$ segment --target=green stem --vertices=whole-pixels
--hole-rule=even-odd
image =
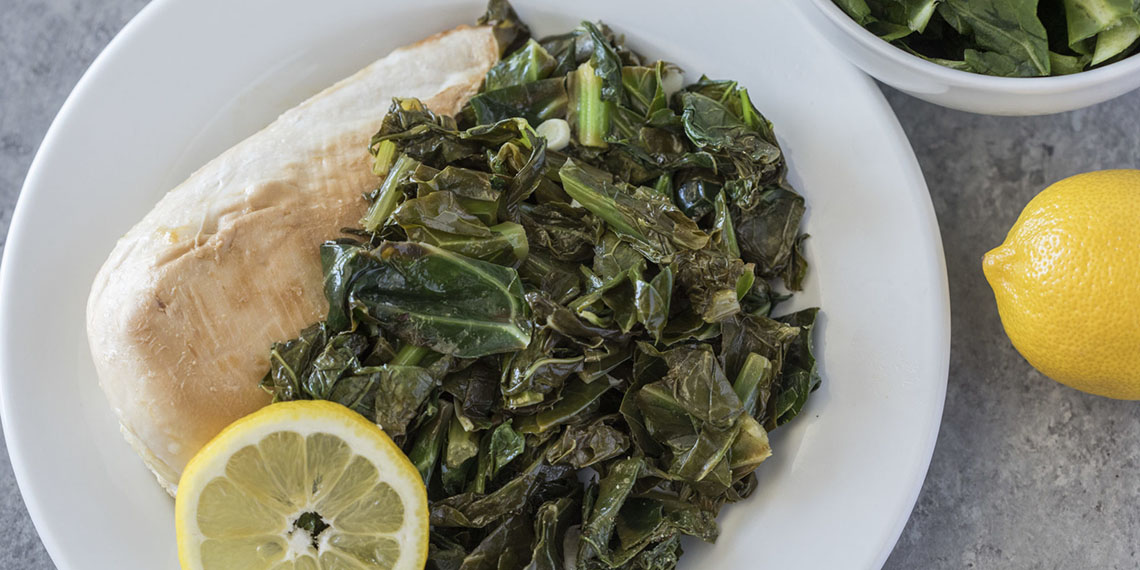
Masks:
[[[420,473],[425,483],[429,483],[438,461],[439,455],[447,433],[447,429],[452,412],[452,404],[442,400],[436,414],[418,434],[408,457]]]
[[[377,149],[373,164],[373,173],[380,177],[387,177],[397,158],[397,148],[395,143],[389,139],[381,142]]]
[[[714,224],[722,229],[721,239],[728,254],[734,258],[740,258],[741,254],[731,214],[727,204],[727,199],[723,189],[718,195],[714,203],[716,220],[720,224]]]
[[[416,366],[425,357],[432,352],[429,348],[409,344],[405,344],[399,350],[396,355],[389,364],[395,366]]]
[[[603,148],[608,146],[605,140],[605,136],[608,132],[610,119],[610,108],[608,102],[602,100],[602,78],[597,75],[592,64],[588,61],[581,64],[575,74],[576,93],[575,121],[577,129],[578,142],[584,146]]]
[[[770,379],[772,372],[772,364],[770,360],[756,353],[749,353],[733,385],[734,391],[740,399],[746,413],[750,415],[754,414],[761,398],[761,393]]]
[[[362,220],[361,225],[369,232],[376,233],[382,228],[399,204],[403,194],[400,188],[401,183],[419,166],[419,162],[406,155],[401,155],[378,190],[378,197]]]

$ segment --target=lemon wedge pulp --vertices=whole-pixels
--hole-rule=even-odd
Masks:
[[[274,404],[233,423],[199,451],[181,476],[176,501],[176,529],[182,570],[422,570],[427,558],[428,523],[426,491],[418,471],[380,428],[340,404],[321,401],[301,401]]]

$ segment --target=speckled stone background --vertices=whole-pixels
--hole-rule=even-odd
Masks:
[[[1140,404],[1102,399],[1062,387],[1040,376],[1019,357],[1003,334],[990,291],[980,272],[980,256],[1001,241],[1025,203],[1045,185],[1078,172],[1108,168],[1140,168],[1140,91],[1086,110],[1038,118],[993,118],[945,110],[885,88],[887,97],[911,140],[927,180],[940,223],[949,273],[953,328],[949,385],[942,427],[926,483],[909,522],[885,568],[891,570],[957,569],[1140,569]],[[4,235],[27,168],[53,117],[84,70],[119,29],[147,2],[143,0],[2,0],[0,12],[0,235]],[[13,477],[7,454],[0,452],[0,569],[38,570],[54,568],[30,522]]]

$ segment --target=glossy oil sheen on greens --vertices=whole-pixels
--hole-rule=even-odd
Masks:
[[[737,82],[700,77],[684,86],[678,67],[633,53],[605,24],[587,22],[565,34],[535,39],[506,3],[495,0],[484,17],[506,49],[479,92],[457,117],[437,116],[415,99],[397,99],[370,144],[378,184],[359,227],[320,247],[329,317],[272,348],[263,386],[278,400],[325,399],[340,402],[380,425],[407,454],[429,490],[431,528],[429,570],[671,570],[680,560],[683,536],[715,542],[721,506],[747,498],[759,483],[753,470],[772,454],[768,432],[797,418],[820,383],[811,342],[817,310],[778,311],[779,304],[801,288],[808,271],[800,223],[808,204],[786,181],[787,166],[773,129]],[[568,147],[552,150],[534,129],[548,118],[568,121],[572,137]]]

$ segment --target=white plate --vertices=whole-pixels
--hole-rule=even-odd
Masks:
[[[345,0],[314,2],[303,0],[157,0],[142,11],[97,59],[64,105],[33,163],[14,216],[0,274],[0,369],[3,425],[17,479],[44,543],[60,570],[177,568],[171,502],[122,439],[95,377],[85,340],[84,310],[90,282],[116,240],[168,190],[199,166],[304,98],[398,46],[475,18],[483,9],[476,3]],[[949,315],[945,270],[937,225],[919,167],[892,112],[872,82],[821,43],[784,3],[703,0],[699,10],[688,4],[583,0],[555,5],[518,1],[522,15],[540,34],[569,29],[581,19],[603,19],[625,34],[636,49],[679,63],[691,73],[739,79],[775,124],[791,164],[793,182],[808,198],[810,281],[798,304],[821,304],[825,313],[817,338],[825,381],[797,422],[774,433],[775,456],[761,467],[759,491],[747,502],[724,509],[718,545],[690,544],[681,568],[877,569],[886,558],[905,523],[924,478],[940,420],[948,369]]]

